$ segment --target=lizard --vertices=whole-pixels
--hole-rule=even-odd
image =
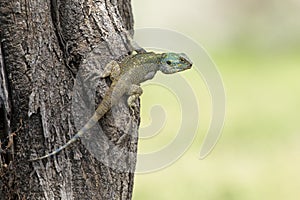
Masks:
[[[165,53],[141,52],[141,53],[129,55],[118,62],[114,61],[109,62],[105,67],[100,77],[103,78],[110,77],[112,82],[109,88],[104,95],[103,99],[98,106],[93,115],[83,127],[66,143],[52,152],[41,157],[30,159],[30,161],[40,160],[55,155],[67,147],[78,139],[97,123],[124,95],[128,95],[127,103],[130,108],[134,108],[136,99],[144,92],[140,86],[141,83],[153,78],[158,71],[160,71],[165,74],[171,74],[186,70],[191,68],[193,63],[186,54],[182,53],[171,53],[173,52]]]

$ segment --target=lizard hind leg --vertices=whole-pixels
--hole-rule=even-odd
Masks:
[[[143,92],[142,88],[138,85],[132,84],[134,85],[131,85],[127,93],[129,96],[127,100],[127,103],[131,110],[134,112],[134,111],[137,106],[136,101]]]
[[[120,72],[121,70],[119,65],[117,61],[112,61],[110,62],[105,66],[104,71],[100,74],[101,78],[104,78],[109,76],[112,81],[116,79],[118,76],[119,78]]]

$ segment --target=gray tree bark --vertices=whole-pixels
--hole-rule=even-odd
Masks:
[[[113,146],[109,145],[101,149],[101,154],[108,162],[104,163],[88,151],[86,146],[80,141],[61,152],[56,156],[36,162],[29,162],[28,159],[46,154],[68,141],[78,131],[78,125],[73,122],[79,119],[83,125],[88,116],[82,117],[73,111],[74,95],[81,96],[74,91],[74,86],[77,82],[78,72],[91,81],[91,74],[103,69],[104,65],[113,59],[117,59],[131,52],[132,48],[129,43],[127,31],[132,35],[133,23],[130,0],[99,0],[95,1],[69,0],[0,0],[0,29],[1,33],[0,72],[0,140],[0,200],[47,199],[89,199],[131,199],[133,186],[137,146],[137,133],[139,122],[139,111],[133,113],[128,109],[124,99],[116,106],[117,116],[110,112],[99,122],[105,135]],[[100,102],[103,95],[110,83],[108,79],[97,79],[95,105]],[[95,140],[96,145],[101,146],[103,142]],[[92,83],[86,85],[95,87]],[[115,151],[116,148],[123,151]],[[111,159],[112,154],[115,158]]]

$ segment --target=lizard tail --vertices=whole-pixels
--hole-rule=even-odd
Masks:
[[[104,114],[110,110],[111,106],[115,104],[117,99],[122,98],[120,97],[124,94],[118,90],[120,90],[121,89],[117,89],[115,92],[114,89],[114,87],[116,83],[113,83],[108,91],[105,95],[102,101],[96,110],[94,114],[84,126],[65,144],[52,152],[51,153],[44,156],[31,159],[28,161],[34,161],[43,159],[55,155],[67,147],[74,142],[81,136],[86,133],[89,129],[93,127]],[[113,91],[114,91],[114,95],[113,96]]]
[[[54,155],[58,153],[62,150],[64,149],[74,142],[81,136],[85,133],[97,123],[97,121],[102,117],[96,112],[82,128],[78,131],[76,135],[75,135],[66,143],[62,146],[58,148],[49,154],[48,154],[44,156],[31,159],[28,161],[32,161],[41,160]]]

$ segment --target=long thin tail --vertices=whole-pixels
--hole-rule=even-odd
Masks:
[[[65,144],[52,152],[51,153],[44,156],[31,159],[28,161],[34,161],[43,159],[54,155],[58,153],[62,150],[64,149],[74,142],[81,136],[85,133],[97,123],[97,121],[103,116],[100,116],[96,111],[95,113],[84,126],[81,130],[78,131],[76,135],[75,135]]]
[[[122,88],[117,88],[115,91],[115,87],[116,83],[114,81],[111,86],[107,92],[106,93],[102,101],[96,110],[94,114],[84,126],[78,131],[76,135],[75,135],[65,144],[52,152],[51,153],[44,156],[31,159],[28,161],[34,161],[43,159],[54,155],[58,153],[62,150],[64,149],[74,142],[81,136],[84,134],[97,123],[99,119],[103,117],[104,114],[110,110],[110,109],[117,101],[119,99],[123,96],[123,92]],[[114,96],[112,95],[112,94],[114,90]]]

